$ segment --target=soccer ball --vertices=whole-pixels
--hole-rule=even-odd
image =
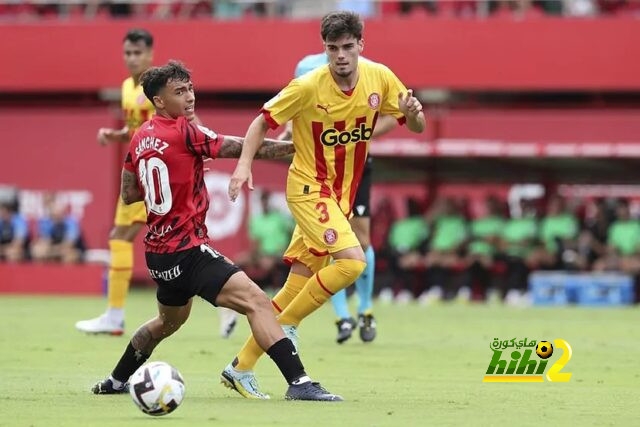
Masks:
[[[151,362],[140,367],[131,377],[129,383],[130,384],[129,391],[134,403],[138,406],[141,411],[147,414],[155,416],[159,416],[168,414],[174,411],[181,403],[184,397],[185,389],[184,381],[177,369],[164,362]]]
[[[542,341],[537,344],[536,349],[536,354],[542,359],[548,359],[553,353],[553,347],[551,343],[547,341]]]

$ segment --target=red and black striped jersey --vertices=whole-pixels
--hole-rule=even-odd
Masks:
[[[191,123],[184,117],[170,119],[160,116],[156,116],[144,123],[133,135],[123,168],[137,174],[139,186],[142,190],[147,211],[147,223],[149,230],[145,238],[146,252],[167,253],[180,251],[208,242],[208,236],[205,219],[209,204],[209,198],[204,180],[203,157],[216,158],[224,137],[203,126]]]

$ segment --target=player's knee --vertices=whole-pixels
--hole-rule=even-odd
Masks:
[[[349,259],[366,263],[366,259],[364,251],[362,247],[359,246],[351,249],[354,251],[350,252],[348,257],[345,257],[345,259]]]
[[[366,263],[363,256],[363,260],[353,259],[341,259],[335,260],[335,264],[342,276],[347,280],[351,282],[355,281],[362,273],[366,267]]]
[[[140,227],[134,224],[130,226],[119,225],[114,227],[111,231],[110,236],[110,240],[122,240],[130,242],[133,242],[138,233]]]
[[[247,296],[244,301],[244,305],[245,313],[249,314],[264,311],[271,313],[273,311],[272,306],[268,297],[257,285],[252,283],[251,288],[247,292]]]

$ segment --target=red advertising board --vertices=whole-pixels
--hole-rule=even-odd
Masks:
[[[640,26],[634,18],[570,19],[544,18],[523,20],[503,19],[472,20],[414,17],[367,20],[364,35],[366,57],[389,65],[407,85],[416,88],[427,87],[482,90],[557,89],[640,90]],[[63,22],[0,24],[0,56],[4,65],[0,68],[0,91],[93,91],[109,87],[119,87],[122,76],[121,41],[126,31],[134,26],[151,30],[156,38],[155,63],[161,63],[173,58],[183,60],[194,72],[194,78],[199,90],[220,91],[275,91],[287,83],[299,58],[322,49],[318,21],[245,20],[238,22],[194,21],[89,21],[71,19]]]

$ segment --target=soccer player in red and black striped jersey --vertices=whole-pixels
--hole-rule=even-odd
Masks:
[[[292,81],[277,95],[265,104],[260,115],[254,119],[247,132],[241,155],[229,185],[229,196],[233,201],[250,178],[252,161],[269,127],[274,128],[291,120],[296,151],[287,178],[286,195],[289,208],[296,222],[296,227],[290,244],[284,255],[292,267],[284,286],[273,299],[274,308],[280,313],[278,320],[292,337],[300,322],[317,309],[333,295],[355,281],[366,267],[364,252],[349,222],[358,186],[361,179],[372,135],[380,115],[391,115],[415,133],[421,133],[426,125],[421,104],[388,67],[375,62],[359,61],[359,55],[363,51],[362,22],[354,12],[331,12],[322,19],[321,34],[329,63]],[[252,375],[253,368],[263,352],[251,336],[233,362],[226,367],[222,374]],[[331,257],[336,262],[328,264]]]
[[[272,358],[289,384],[287,399],[338,401],[341,397],[328,392],[308,377],[293,344],[276,321],[269,299],[249,277],[210,245],[205,220],[209,200],[204,181],[203,158],[239,157],[243,138],[221,135],[193,122],[195,99],[190,73],[181,63],[171,61],[166,66],[150,68],[141,78],[144,93],[156,108],[156,116],[143,124],[133,136],[122,172],[121,195],[125,205],[144,200],[147,211],[147,223],[149,230],[145,238],[146,260],[150,274],[157,284],[158,315],[141,326],[135,333],[110,377],[96,384],[92,391],[97,394],[112,394],[126,391],[129,378],[148,358],[160,341],[174,333],[188,318],[194,296],[199,296],[212,304],[230,308],[246,315],[258,343]],[[260,158],[275,158],[291,154],[294,148],[290,142],[266,140],[259,153]],[[228,385],[236,388],[233,381]]]

